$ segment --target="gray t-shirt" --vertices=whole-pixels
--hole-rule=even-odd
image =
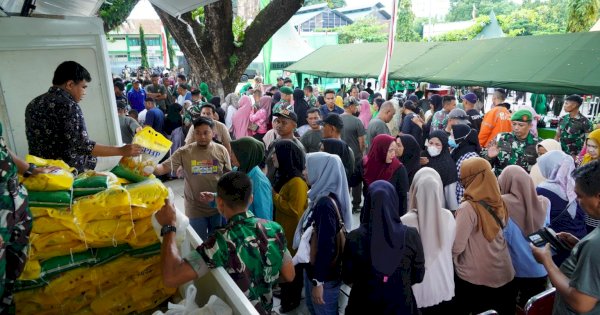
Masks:
[[[359,140],[360,136],[365,136],[366,132],[365,128],[361,120],[356,117],[352,115],[346,114],[340,115],[343,123],[343,127],[341,133],[341,137],[343,141],[347,143],[352,150],[354,154],[355,160],[362,159],[362,153],[360,149]]]
[[[161,85],[155,86],[151,84],[145,87],[146,92],[155,93],[159,93],[165,95],[166,95],[167,92],[164,85]],[[162,109],[166,109],[166,101],[164,100],[156,100],[155,103],[156,103],[156,107]]]
[[[570,286],[585,294],[600,300],[600,251],[597,249],[600,248],[600,228],[595,228],[592,232],[582,239],[579,242],[572,250],[570,256],[564,261],[560,267],[561,272],[569,279]],[[553,311],[553,315],[578,314],[571,309],[563,297],[557,292],[555,299]],[[600,314],[600,303],[597,303],[591,311],[585,314]]]
[[[119,115],[119,121],[122,139],[123,143],[127,144],[131,144],[134,136],[136,132],[135,133],[136,129],[140,127],[139,123],[134,119],[132,117]]]
[[[302,137],[301,136],[300,141],[304,147],[307,153],[319,152],[320,151],[321,141],[323,138],[322,131],[320,130],[315,130],[309,129],[311,130],[306,131]]]
[[[367,132],[367,140],[369,148],[372,142],[373,138],[380,134],[386,134],[390,135],[390,132],[388,127],[385,122],[383,122],[380,118],[376,117],[369,122],[369,124]]]

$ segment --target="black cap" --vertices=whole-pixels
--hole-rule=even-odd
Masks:
[[[339,114],[334,113],[330,113],[326,115],[324,119],[319,121],[319,124],[322,125],[328,124],[334,127],[338,130],[342,130],[343,128],[343,122]]]
[[[125,109],[127,108],[127,104],[125,102],[121,101],[117,101],[117,108],[120,109]]]
[[[297,123],[298,119],[296,113],[292,111],[286,110],[288,109],[284,109],[277,113],[274,113],[273,116],[278,117],[284,118],[292,120]]]

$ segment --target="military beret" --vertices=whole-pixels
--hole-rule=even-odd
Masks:
[[[532,120],[532,115],[530,111],[526,109],[522,109],[517,111],[512,115],[511,120],[512,121],[531,122]]]
[[[293,90],[290,87],[284,86],[280,88],[280,92],[286,94],[290,95],[293,94]]]

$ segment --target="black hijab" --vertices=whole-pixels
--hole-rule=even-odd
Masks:
[[[344,141],[337,139],[322,139],[321,141],[323,145],[323,151],[327,153],[338,155],[343,163],[346,173],[348,179],[354,171],[351,163],[354,162],[353,158],[351,155],[350,150],[348,146]]]
[[[318,95],[317,100],[320,106],[325,105],[325,101],[323,96],[319,96]]]
[[[283,185],[285,185],[290,180],[295,177],[302,177],[302,173],[305,167],[305,154],[303,150],[296,145],[293,141],[286,139],[279,139],[274,146],[275,152],[279,166],[277,169],[277,175],[274,186],[275,191],[279,192]]]
[[[458,146],[451,151],[451,155],[454,161],[456,162],[464,155],[470,152],[474,153],[479,154],[481,150],[478,138],[478,134],[476,130],[467,125],[463,124],[456,124],[452,126],[452,130],[455,141]]]
[[[400,160],[405,167],[408,174],[409,180],[409,184],[411,184],[415,174],[420,168],[421,146],[412,135],[404,134],[399,136],[398,136],[404,148],[403,154],[400,158]]]
[[[438,138],[442,144],[442,149],[440,154],[435,157],[431,157],[425,150],[425,156],[428,158],[429,162],[426,166],[432,168],[437,171],[440,176],[442,180],[443,185],[446,186],[455,182],[458,181],[458,177],[456,165],[455,161],[453,160],[449,151],[448,138],[447,134],[443,131],[437,130],[430,133],[428,140],[434,138]]]
[[[308,124],[307,119],[307,112],[309,108],[308,104],[304,98],[304,91],[296,88],[293,92],[294,107],[294,111],[297,116],[297,126],[302,126]]]
[[[364,201],[364,205],[361,214],[361,225],[359,228],[369,238],[370,250],[370,254],[373,268],[383,275],[392,275],[396,269],[400,266],[405,246],[405,236],[407,228],[401,221],[398,211],[399,200],[394,186],[387,181],[383,180],[377,180],[370,185]]]
[[[217,96],[213,97],[212,97],[209,102],[215,106],[215,110],[219,116],[219,122],[223,123],[224,125],[225,121],[225,116],[226,114],[224,110],[222,109],[221,104],[221,98]]]

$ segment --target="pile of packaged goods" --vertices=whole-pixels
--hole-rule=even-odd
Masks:
[[[24,271],[15,286],[15,302],[18,314],[125,314],[153,309],[174,294],[176,289],[163,287],[160,266],[160,243],[151,223],[151,215],[163,206],[169,191],[160,181],[152,176],[137,179],[142,181],[132,183],[109,172],[88,171],[75,177],[68,166],[60,161],[45,160],[29,156],[26,160],[39,166],[57,165],[61,170],[22,179],[29,192],[30,207],[33,219],[29,256]]]

